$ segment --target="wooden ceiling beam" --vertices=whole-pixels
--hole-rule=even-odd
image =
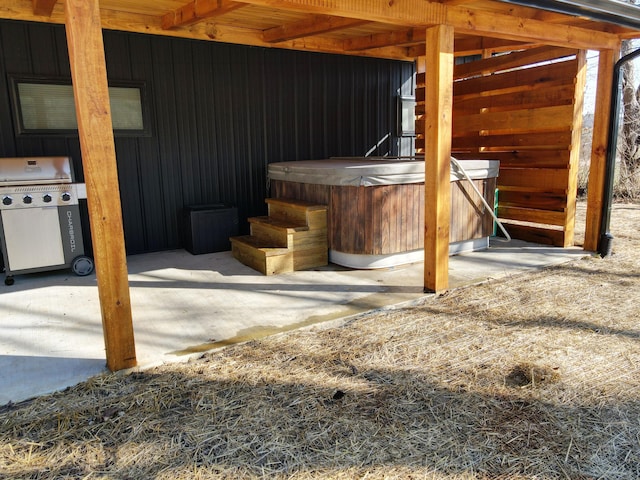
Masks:
[[[52,13],[55,6],[58,0],[32,0],[33,11],[34,15],[45,16],[49,17]]]
[[[456,29],[456,56],[463,52],[474,53],[473,40],[458,40],[464,31],[468,39],[476,38],[482,42],[502,42],[505,48],[497,47],[495,51],[509,50],[509,45],[520,48],[544,44],[576,48],[607,50],[614,44],[617,50],[619,38],[640,38],[640,32],[630,32],[624,36],[577,27],[571,27],[518,18],[510,19],[508,15],[496,15],[455,7],[457,16],[452,23],[459,25]],[[212,35],[206,30],[213,28],[206,20],[188,28],[162,29],[161,17],[105,9],[101,9],[103,28],[115,30],[207,40],[215,40],[230,43],[243,43],[248,38],[247,45],[273,46],[262,39],[262,32],[239,27],[221,26],[220,31],[242,30],[249,33]],[[406,59],[424,55],[424,46],[376,46],[375,40],[369,45],[370,49],[358,50],[354,47],[359,40],[349,43],[354,49],[345,50],[343,41],[343,47],[338,49],[338,44],[332,45],[329,50],[341,53],[387,58]],[[0,18],[53,23],[64,23],[61,8],[54,8],[51,17],[34,15],[32,1],[0,0]],[[343,16],[359,19],[364,16],[371,21],[371,15],[363,15],[361,11],[366,10],[369,2],[364,0],[315,0],[307,10],[314,10],[317,14],[336,13],[337,8],[324,6],[333,2],[339,6]],[[307,0],[235,0],[239,4],[247,5],[253,2],[264,4],[270,2],[278,6],[295,4],[290,10],[305,11]],[[278,43],[278,47],[313,51],[318,37],[310,37],[304,42],[294,40]],[[406,5],[423,5],[422,10],[438,9],[427,2],[412,0],[396,0],[390,8],[402,5],[403,11],[401,17],[410,15]],[[360,10],[348,10],[344,5],[360,2]],[[532,24],[536,34],[519,35],[520,28],[526,33]],[[376,16],[382,16],[386,11],[377,5]],[[407,31],[413,21],[401,26]],[[476,53],[480,53],[483,48],[478,46]],[[451,10],[444,17],[452,17]],[[485,45],[486,50],[495,47]],[[464,43],[468,46],[457,47]],[[317,51],[327,51],[323,48]]]
[[[206,21],[199,22],[187,28],[181,27],[169,29],[163,29],[161,25],[161,17],[132,13],[124,13],[120,11],[105,9],[100,10],[103,29],[145,34],[209,41],[273,48],[273,44],[265,42],[262,38],[262,31],[258,30],[235,26],[210,23]],[[51,17],[35,16],[32,10],[31,2],[27,0],[18,4],[13,0],[0,0],[0,19],[32,21],[55,24],[65,24],[63,9],[55,8]],[[344,54],[343,40],[332,39],[324,37],[309,37],[309,38],[289,40],[277,44],[278,48],[302,51]],[[350,53],[354,55],[368,57],[412,61],[413,57],[409,55],[407,48],[391,46]]]
[[[582,49],[617,49],[620,41],[617,35],[564,25],[550,23],[542,21],[504,15],[497,15],[458,8],[451,8],[447,15],[447,22],[453,25],[457,33],[478,34],[491,37],[535,43],[542,43],[564,47]]]
[[[286,10],[344,17],[395,25],[417,27],[427,27],[439,24],[453,26],[456,32],[528,42],[541,43],[572,48],[593,49],[616,49],[619,43],[619,37],[613,34],[504,14],[422,0],[398,0],[391,2],[374,2],[363,0],[237,0],[238,2]]]
[[[554,23],[569,23],[573,17],[563,14],[512,3],[492,0],[475,0],[472,5],[474,9],[478,9],[493,14],[502,14]]]
[[[425,56],[425,42],[426,34],[424,29],[407,29],[347,39],[343,42],[345,52],[353,52],[376,48],[382,48],[392,46],[407,46],[409,50],[409,55],[413,57]],[[542,45],[495,38],[472,36],[463,36],[455,39],[455,56],[464,56],[479,54],[486,52],[491,53],[534,48]]]
[[[195,0],[167,14],[162,17],[162,29],[169,29],[181,26],[187,26],[205,19],[220,16],[247,5],[230,0]]]
[[[486,37],[477,37],[469,36],[455,39],[455,52],[456,56],[463,56],[483,54],[490,54],[509,51],[530,49],[542,46],[542,44],[521,42],[517,42],[510,40],[501,39]]]
[[[397,25],[405,27],[410,26],[419,27],[445,23],[447,7],[441,3],[418,0],[375,1],[367,0],[237,0],[243,3],[284,10],[359,19],[386,24]]]
[[[264,41],[261,32],[244,28],[217,24],[200,23],[189,29],[190,38],[195,38],[229,43],[268,47],[274,46]],[[344,54],[343,40],[315,36],[282,41],[277,44],[277,48],[328,53]],[[355,53],[354,55],[410,61],[414,58],[409,56],[407,48],[390,46]],[[185,30],[178,29],[170,31],[176,34],[181,34]]]
[[[424,44],[426,37],[426,31],[423,29],[413,29],[408,29],[351,38],[344,41],[344,49],[349,52],[366,50],[373,48],[379,48],[394,45],[408,45],[416,43]]]
[[[369,22],[365,21],[339,17],[321,15],[312,15],[300,21],[268,29],[263,32],[263,40],[268,43],[276,43],[288,40],[318,35],[338,30],[359,26]]]

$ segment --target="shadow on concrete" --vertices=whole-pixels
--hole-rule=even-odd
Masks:
[[[56,357],[48,356],[36,356],[0,355],[0,404],[3,405],[16,399],[23,399],[51,393],[79,383],[90,377],[107,371],[104,359]]]

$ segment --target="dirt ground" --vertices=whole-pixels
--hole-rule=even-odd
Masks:
[[[425,297],[417,306],[368,313],[336,325],[296,331],[214,351],[188,363],[169,365],[138,373],[99,376],[66,391],[0,409],[0,478],[87,478],[148,479],[250,478],[521,479],[639,479],[640,471],[640,205],[615,204],[612,217],[613,255],[605,260],[595,256],[557,266]],[[584,205],[580,205],[578,232],[583,232]]]

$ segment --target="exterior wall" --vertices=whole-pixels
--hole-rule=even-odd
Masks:
[[[248,232],[247,217],[266,213],[266,165],[273,162],[327,158],[333,156],[396,155],[407,152],[413,139],[396,137],[397,95],[410,95],[414,69],[411,63],[260,48],[106,31],[104,37],[109,80],[145,82],[147,96],[145,105],[149,110],[150,134],[145,136],[115,136],[127,254],[183,247],[181,218],[184,206],[197,204],[228,203],[238,206],[241,232]],[[7,75],[16,74],[69,78],[70,74],[64,29],[60,26],[0,20],[0,156],[67,155],[72,157],[77,181],[84,181],[78,135],[16,135]]]

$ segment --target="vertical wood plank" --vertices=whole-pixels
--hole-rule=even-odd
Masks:
[[[587,73],[586,50],[580,50],[577,55],[577,72],[575,82],[573,125],[572,130],[570,153],[568,181],[567,200],[565,215],[565,222],[563,226],[564,237],[563,242],[563,247],[573,246],[574,238],[576,208],[578,181],[578,173],[582,132],[584,97]]]
[[[424,231],[425,209],[424,200],[425,196],[424,191],[424,183],[416,189],[416,204],[418,205],[418,209],[416,215],[417,227],[414,239],[415,243],[415,249],[420,248],[424,249]]]
[[[364,237],[364,251],[371,253],[373,250],[373,239],[377,234],[377,226],[374,220],[375,205],[373,202],[374,194],[376,187],[369,187],[365,189],[364,215],[365,217],[365,225],[369,225],[369,228],[365,228],[363,233]]]
[[[382,218],[381,210],[382,202],[382,194],[383,190],[380,186],[370,187],[373,188],[373,197],[372,201],[373,203],[372,222],[375,227],[372,241],[372,254],[377,255],[381,254],[381,247],[382,231],[383,227],[381,218]]]
[[[595,251],[598,247],[602,216],[601,211],[603,202],[609,120],[610,105],[611,101],[612,77],[614,66],[619,56],[619,49],[600,51],[599,56],[595,112],[593,131],[591,157],[588,184],[585,236],[583,248],[588,251]]]
[[[422,195],[421,185],[415,184],[411,184],[411,203],[412,207],[411,220],[411,231],[410,250],[415,250],[423,246],[420,242],[423,230],[420,225],[421,213],[420,204],[422,204],[424,199],[424,195]]]
[[[381,217],[381,224],[380,239],[381,253],[385,253],[389,251],[391,243],[391,233],[392,228],[390,214],[391,207],[389,191],[383,188],[382,192],[380,205]]]
[[[424,116],[425,126],[425,199],[424,292],[437,292],[448,288],[449,227],[450,223],[450,166],[452,122],[454,28],[447,25],[439,25],[426,29],[426,96],[425,103],[426,111]]]
[[[360,252],[364,251],[365,243],[366,228],[362,229],[354,229],[350,221],[351,218],[353,218],[367,221],[366,212],[366,194],[367,187],[361,186],[355,188],[355,210],[352,214],[352,216],[343,217],[346,221],[343,223],[348,224],[353,236],[352,248],[353,248],[355,252]]]
[[[104,51],[98,0],[65,0],[65,23],[84,172],[100,302],[108,368],[114,371],[136,366],[136,359],[131,310],[120,199]]]

